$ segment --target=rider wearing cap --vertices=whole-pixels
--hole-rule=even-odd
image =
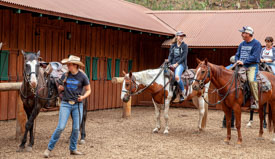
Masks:
[[[261,45],[259,41],[253,38],[254,30],[250,27],[246,26],[239,30],[242,34],[241,35],[244,41],[239,45],[235,58],[237,64],[242,65],[247,68],[248,68],[247,74],[250,88],[255,100],[255,105],[251,105],[251,109],[257,109],[259,108],[258,97],[258,86],[256,78],[258,71],[259,70],[258,65],[260,61],[261,53]]]
[[[170,62],[175,69],[175,79],[178,83],[181,90],[182,94],[180,97],[180,102],[183,102],[184,98],[184,86],[182,81],[181,78],[182,73],[187,69],[187,62],[188,48],[187,44],[183,42],[184,37],[186,37],[186,33],[185,35],[182,31],[178,31],[175,36],[173,43],[170,48],[169,53],[168,61]]]

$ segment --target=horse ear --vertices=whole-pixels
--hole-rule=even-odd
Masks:
[[[37,57],[40,57],[40,49],[37,53]]]
[[[208,63],[208,59],[206,57],[204,61],[205,63],[206,66]]]
[[[130,70],[129,75],[130,80],[132,77],[132,72]]]
[[[199,65],[201,62],[197,57],[196,60]]]
[[[123,70],[122,72],[125,77],[127,73]]]
[[[23,54],[24,57],[26,53],[22,50],[21,49],[21,53]]]

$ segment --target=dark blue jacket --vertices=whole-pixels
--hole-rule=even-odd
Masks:
[[[243,61],[244,64],[247,65],[255,63],[259,63],[260,61],[261,53],[261,49],[262,49],[261,45],[259,41],[255,39],[252,40],[252,41],[248,43],[245,41],[244,41],[239,45],[238,50],[235,56],[235,60],[237,61],[239,60]]]
[[[179,64],[183,64],[183,66],[184,66],[186,70],[187,68],[187,62],[188,48],[187,43],[186,45],[183,41],[182,43],[178,48],[177,43],[172,44],[169,51],[169,58],[168,56],[169,63],[173,64],[177,63]],[[178,52],[179,50],[179,54]]]

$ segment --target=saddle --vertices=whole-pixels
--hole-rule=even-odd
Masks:
[[[186,96],[187,96],[188,90],[194,79],[195,75],[195,69],[189,69],[185,70],[181,76],[181,80],[182,80],[185,87],[186,92],[185,95]],[[169,78],[170,80],[170,84],[171,86],[175,86],[177,87],[173,90],[173,94],[172,101],[175,100],[176,97],[179,91],[180,90],[178,85],[175,79],[173,78],[175,73],[175,69],[172,67],[168,67],[167,71],[166,69],[165,72],[165,76]]]
[[[266,92],[270,90],[271,90],[271,83],[266,76],[265,76],[260,72],[258,72],[258,74],[256,76],[257,81],[260,89],[262,92]],[[241,83],[242,89],[247,82],[248,84],[247,73],[247,68],[243,67],[240,67],[238,70],[238,74],[239,80]]]

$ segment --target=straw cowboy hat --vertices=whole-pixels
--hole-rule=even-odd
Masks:
[[[74,56],[75,55],[70,55],[69,58],[66,58],[61,61],[61,63],[65,64],[70,63],[76,64],[80,66],[85,67],[85,65],[80,61],[80,57]]]

